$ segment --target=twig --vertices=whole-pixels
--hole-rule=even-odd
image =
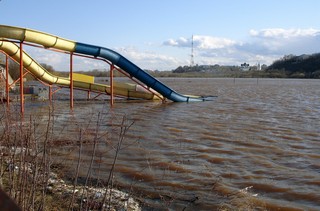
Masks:
[[[96,150],[97,140],[99,130],[100,120],[100,111],[98,114],[98,118],[96,126],[95,136],[94,137],[93,150],[90,163],[87,173],[86,179],[85,181],[84,188],[86,188],[88,183],[88,181],[90,177],[92,167],[95,155]],[[81,199],[81,202],[80,209],[82,206],[84,194],[84,191],[83,191]],[[87,207],[88,205],[90,203],[87,203]]]
[[[117,144],[115,156],[112,165],[111,170],[110,170],[107,182],[106,189],[104,195],[104,197],[102,203],[101,210],[103,210],[103,207],[106,202],[107,196],[107,191],[112,181],[113,174],[120,149],[126,133],[129,128],[133,125],[133,121],[129,126],[125,126],[126,118],[126,116],[124,116],[122,120],[121,129],[119,136],[118,144]],[[109,197],[109,204],[110,206],[111,197]],[[110,189],[110,196],[111,194],[111,187]]]
[[[73,210],[73,207],[75,195],[75,191],[77,183],[77,181],[79,173],[80,165],[81,161],[82,143],[82,130],[80,127],[79,147],[78,160],[76,172],[75,179],[73,187],[73,192],[71,202],[70,202],[68,210]]]

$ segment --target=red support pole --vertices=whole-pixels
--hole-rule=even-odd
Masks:
[[[112,63],[110,66],[110,97],[111,95],[110,100],[110,106],[112,107],[114,103],[114,99],[113,92],[114,91],[113,88],[113,74],[114,66]]]
[[[72,111],[74,105],[73,103],[74,99],[72,98],[74,98],[73,91],[73,54],[71,51],[70,56],[70,107]]]
[[[20,42],[20,105],[21,111],[20,109],[22,116],[24,113],[24,89],[23,72],[24,69],[23,64],[23,42]]]
[[[87,100],[89,101],[91,99],[90,90],[88,90],[87,93]]]
[[[49,98],[50,105],[52,102],[52,87],[50,84],[49,89],[49,94],[48,92],[49,97],[48,95]]]
[[[6,67],[5,65],[6,71],[6,100],[7,100],[6,104],[9,109],[9,103],[10,99],[9,92],[9,59],[7,54],[6,56]]]

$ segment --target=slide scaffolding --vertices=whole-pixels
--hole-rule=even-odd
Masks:
[[[24,82],[23,78],[30,72],[24,68],[23,60],[24,46],[25,45],[36,47],[61,53],[70,54],[69,61],[69,70],[70,84],[69,88],[70,92],[69,91],[70,101],[70,109],[72,110],[74,107],[74,81],[73,60],[74,56],[84,57],[86,58],[103,61],[109,66],[110,74],[109,78],[110,82],[110,93],[107,92],[103,93],[98,93],[98,96],[105,94],[110,96],[110,106],[112,107],[114,104],[114,71],[116,70],[120,72],[127,77],[144,88],[148,91],[154,94],[164,101],[164,99],[162,96],[146,87],[138,81],[133,78],[125,72],[118,68],[113,64],[107,60],[100,58],[96,58],[92,56],[83,55],[72,52],[68,52],[60,50],[47,48],[38,45],[22,42],[12,41],[6,40],[2,40],[2,41],[18,43],[20,48],[19,57],[20,57],[19,62],[19,77],[17,80],[10,84],[8,80],[9,76],[9,55],[2,51],[1,52],[5,55],[6,59],[5,66],[5,71],[4,71],[6,75],[5,79],[5,97],[7,106],[9,109],[10,98],[9,91],[11,86],[12,86],[18,82],[20,83],[19,93],[20,105],[20,110],[21,114],[24,114],[25,110]],[[53,94],[54,94],[61,89],[61,87],[54,90],[51,84],[48,84],[40,80],[37,80],[49,88],[49,94],[48,98],[51,104]],[[90,90],[86,90],[88,93],[88,99],[90,99],[90,95],[91,91]]]

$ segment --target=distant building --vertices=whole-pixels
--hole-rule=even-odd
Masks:
[[[257,70],[260,71],[261,71],[261,66],[259,61],[257,64]]]
[[[242,65],[241,63],[240,69],[243,71],[248,71],[250,69],[250,65],[247,63],[243,63]]]

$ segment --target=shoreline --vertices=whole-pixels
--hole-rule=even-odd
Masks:
[[[12,192],[11,191],[10,177],[13,175],[24,175],[23,178],[26,178],[27,182],[32,183],[35,177],[39,180],[43,180],[43,190],[39,189],[33,190],[33,194],[39,198],[42,192],[45,203],[50,208],[56,208],[61,211],[65,208],[81,209],[83,208],[93,210],[114,210],[141,211],[142,208],[139,202],[130,194],[114,188],[106,188],[90,186],[91,185],[74,184],[68,179],[64,179],[58,175],[59,173],[51,169],[48,171],[43,172],[40,170],[34,170],[35,166],[31,162],[21,161],[23,162],[17,161],[14,164],[10,158],[12,156],[18,157],[27,152],[30,153],[29,149],[22,147],[15,147],[0,146],[0,152],[3,159],[1,165],[2,174],[0,178],[0,189],[7,194],[8,198],[1,198],[0,200],[4,200],[2,204],[10,203],[19,205],[18,199],[14,199],[12,195],[16,196],[23,192],[23,187],[18,188]],[[45,205],[41,205],[44,210],[48,210]],[[80,178],[75,178],[76,180]]]

